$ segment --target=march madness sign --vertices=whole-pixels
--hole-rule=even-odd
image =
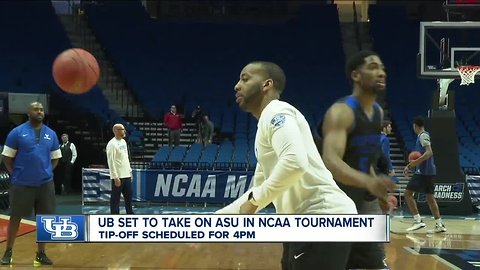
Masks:
[[[463,200],[464,194],[464,189],[465,183],[435,183],[434,186],[434,195],[438,203],[439,202],[459,202]],[[420,202],[426,202],[426,197],[424,193],[419,193],[417,201]]]

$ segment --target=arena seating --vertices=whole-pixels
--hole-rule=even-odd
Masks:
[[[234,86],[238,80],[240,70],[248,62],[254,60],[267,60],[275,62],[284,67],[287,77],[287,87],[282,99],[290,102],[302,111],[310,125],[314,126],[323,116],[328,106],[336,99],[351,92],[344,74],[344,57],[337,10],[335,5],[314,5],[300,13],[298,18],[284,23],[257,25],[242,23],[219,24],[211,23],[165,23],[150,19],[139,2],[103,2],[85,7],[88,23],[99,39],[115,66],[125,79],[142,104],[149,117],[160,121],[171,104],[181,104],[188,115],[198,104],[208,113],[217,131],[231,140],[220,145],[217,153],[212,153],[212,148],[206,147],[198,162],[209,168],[224,169],[252,169],[252,148],[257,122],[248,114],[239,110],[234,102]],[[188,150],[185,156],[190,158],[183,163],[193,164]],[[167,164],[169,160],[161,160]]]
[[[134,134],[134,141],[143,136],[134,126],[130,125],[116,113],[109,109],[108,102],[98,87],[93,88],[90,92],[82,95],[67,94],[59,89],[54,82],[52,74],[52,65],[55,58],[61,51],[72,47],[65,31],[50,2],[46,1],[29,2],[21,1],[1,1],[0,6],[0,16],[1,20],[0,31],[2,38],[0,45],[0,74],[0,90],[16,93],[45,93],[51,95],[52,107],[57,110],[66,111],[88,112],[93,114],[105,125],[116,122],[125,124],[128,131]]]

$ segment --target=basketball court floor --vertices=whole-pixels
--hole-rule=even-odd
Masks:
[[[42,268],[69,269],[223,269],[280,269],[281,243],[248,244],[231,243],[227,244],[200,244],[184,243],[180,244],[140,243],[105,244],[93,243],[57,243],[47,245],[47,253],[54,262],[54,266]],[[465,217],[442,217],[448,229],[447,233],[427,235],[427,230],[433,228],[434,220],[430,217],[424,217],[428,227],[413,233],[405,233],[405,229],[410,226],[412,220],[410,216],[402,217],[403,211],[398,209],[391,221],[391,242],[386,244],[387,260],[390,269],[430,269],[434,270],[461,269],[480,269],[480,215]],[[13,266],[0,269],[33,269],[36,233],[34,222],[24,220],[14,248]],[[80,195],[58,196],[58,213],[63,214],[80,214],[84,211],[93,214],[105,214],[109,212],[108,206],[89,206],[82,209]],[[217,209],[212,207],[164,206],[139,206],[134,210],[139,214],[208,213]],[[0,240],[2,244],[0,249],[3,253],[8,216],[2,215],[0,219]]]

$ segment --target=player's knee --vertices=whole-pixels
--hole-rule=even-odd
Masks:
[[[12,227],[18,227],[22,219],[22,217],[20,216],[10,216],[9,221],[9,225]]]

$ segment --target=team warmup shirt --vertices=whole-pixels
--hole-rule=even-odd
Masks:
[[[124,178],[131,177],[131,169],[129,161],[128,150],[126,142],[124,139],[116,139],[114,136],[108,143],[106,147],[107,156],[107,160],[111,179],[120,178]]]
[[[277,213],[282,214],[357,214],[354,202],[338,187],[331,174],[324,164],[316,147],[307,121],[299,111],[288,103],[273,99],[263,110],[260,117],[255,142],[255,153],[258,161],[253,181],[253,187],[237,200],[217,213],[238,213],[240,207],[248,198],[248,194],[252,191],[255,202],[258,206],[258,210],[273,202]]]
[[[354,122],[352,127],[348,133],[347,142],[343,159],[350,167],[363,173],[370,174],[370,168],[373,167],[377,172],[377,168],[378,161],[382,154],[381,143],[382,117],[381,108],[379,104],[375,102],[373,108],[373,113],[371,117],[367,116],[358,100],[355,96],[351,95],[338,100],[337,103],[344,103],[352,109],[354,116]],[[365,200],[372,200],[376,198],[365,189],[339,183],[340,188],[354,201],[360,210]]]
[[[424,175],[436,175],[436,167],[434,163],[434,159],[432,155],[431,157],[426,160],[417,166],[416,169],[415,174]],[[422,155],[426,152],[425,147],[429,146],[431,145],[429,132],[423,131],[417,137],[415,148],[415,150],[420,152]]]
[[[13,164],[13,171],[11,177],[11,181],[13,185],[30,186],[39,186],[53,180],[53,170],[51,160],[61,158],[61,152],[59,148],[59,142],[56,133],[46,125],[42,125],[38,139],[36,135],[35,129],[31,126],[30,122],[25,122],[15,128],[8,134],[2,154],[3,155],[14,159]]]

